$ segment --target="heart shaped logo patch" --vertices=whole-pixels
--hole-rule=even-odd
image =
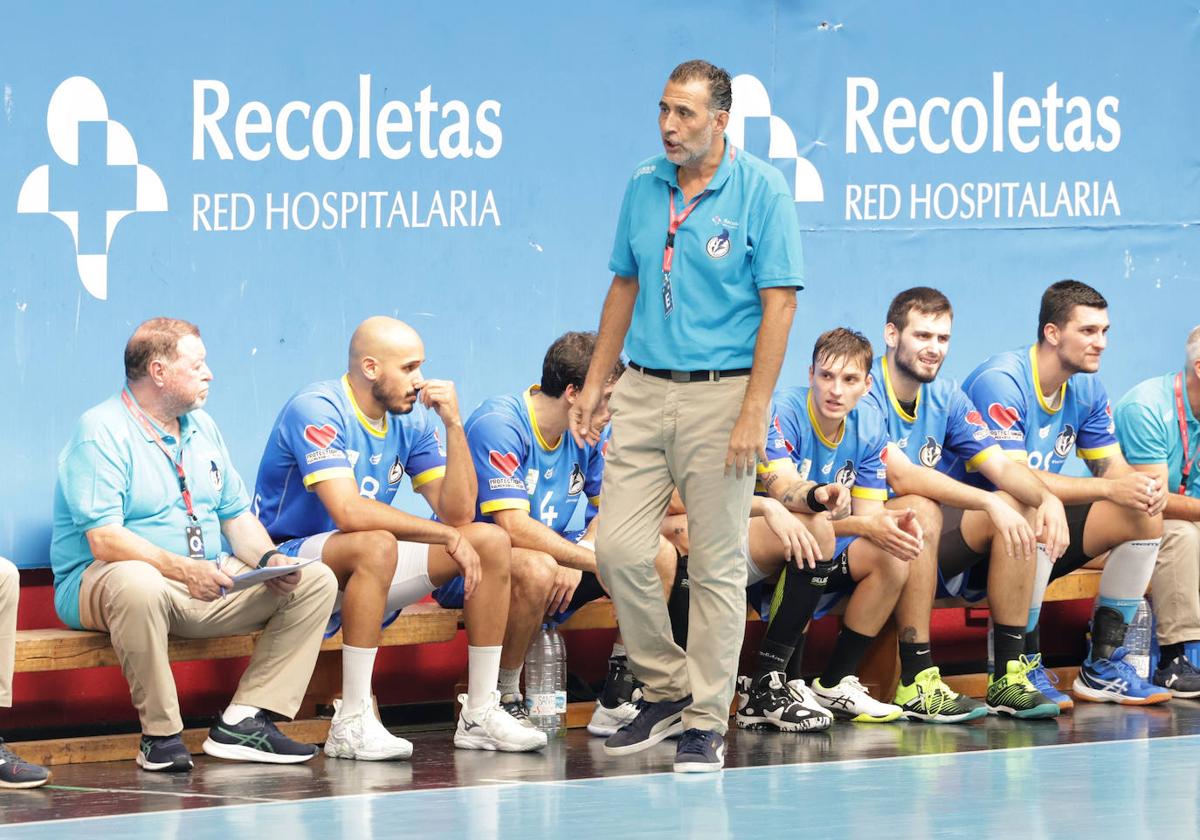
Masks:
[[[324,449],[330,446],[337,437],[336,429],[331,424],[325,424],[320,427],[310,424],[304,428],[304,438],[318,448]]]

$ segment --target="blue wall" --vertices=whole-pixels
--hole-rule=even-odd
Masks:
[[[952,296],[958,317],[947,373],[961,377],[984,355],[1032,339],[1039,292],[1051,281],[1072,275],[1098,286],[1111,300],[1114,330],[1102,373],[1114,397],[1141,378],[1177,365],[1184,335],[1195,322],[1197,186],[1197,11],[1177,2],[1145,9],[1083,2],[997,10],[938,3],[609,3],[602,13],[556,4],[363,3],[341,8],[323,4],[125,4],[119,13],[75,4],[29,3],[6,11],[0,60],[0,267],[0,425],[10,441],[0,496],[0,551],[25,566],[45,564],[55,457],[80,412],[120,387],[122,344],[137,322],[164,313],[200,324],[216,377],[209,405],[249,481],[278,406],[299,385],[343,371],[348,333],[365,316],[385,312],[412,322],[426,338],[428,375],[456,379],[465,407],[536,379],[545,345],[567,328],[594,328],[608,280],[607,257],[622,189],[636,162],[658,151],[655,105],[667,72],[679,61],[699,55],[759,81],[775,118],[746,116],[743,143],[764,157],[772,147],[787,177],[803,172],[796,211],[805,235],[808,280],[783,378],[802,377],[814,335],[839,323],[879,336],[885,304],[897,290],[916,283],[937,284]],[[15,212],[28,174],[49,163],[51,209],[82,207],[80,248],[103,252],[103,210],[134,205],[131,169],[106,167],[99,123],[82,124],[79,172],[59,159],[47,135],[47,104],[64,79],[89,78],[136,143],[137,160],[161,178],[169,209],[124,217],[108,245],[105,299],[85,290],[68,226],[47,214]],[[273,133],[247,135],[247,149],[271,148],[259,162],[242,157],[235,142],[237,112],[253,100],[274,120],[287,102],[342,102],[355,132],[345,156],[285,158]],[[383,192],[380,218],[351,214],[347,229],[280,230],[281,214],[267,217],[267,197],[374,192]],[[1016,202],[971,218],[928,218],[910,197],[943,184],[942,200],[979,192],[975,184],[1012,183]],[[1038,193],[1045,181],[1052,210],[1059,183],[1085,183],[1115,198],[1098,217],[1020,212],[1025,183]],[[924,147],[915,128],[894,127],[896,151],[886,145],[884,111],[897,96],[910,99],[914,124],[931,97],[946,97],[947,109],[927,108],[931,146],[950,137],[951,112],[959,105],[961,141],[939,154]],[[196,81],[228,89],[229,111],[218,123],[234,157],[224,161],[206,133],[196,153]],[[193,207],[224,193],[242,193],[255,203],[255,219],[245,231],[207,231]],[[373,130],[381,107],[392,100],[406,103],[414,130],[387,135],[394,148],[411,141],[406,157],[386,158]],[[902,199],[894,219],[856,218],[850,199],[891,184]],[[426,86],[429,100],[462,102],[466,134],[440,136],[459,106],[432,117],[428,146],[422,150],[419,105]],[[1090,136],[1112,150],[1053,151],[1065,128],[1087,108]],[[421,227],[437,192],[449,223],[453,190],[467,193],[466,225]],[[863,120],[882,145],[874,154],[853,115],[874,85],[880,102]],[[285,139],[296,149],[312,143],[312,120],[293,115]],[[1017,129],[1017,142],[1039,144],[1031,153],[1015,150],[1007,126],[1014,106],[1031,126]],[[370,75],[366,153],[360,145],[360,85]],[[1052,132],[1041,101],[1054,83],[1062,100]],[[996,73],[1003,73],[1002,132],[992,132]],[[404,197],[409,225],[385,226],[397,191]],[[331,147],[340,139],[336,107],[323,137]],[[981,113],[987,122],[979,151],[970,151]],[[815,170],[824,200],[812,201]],[[481,213],[489,190],[496,210]]]

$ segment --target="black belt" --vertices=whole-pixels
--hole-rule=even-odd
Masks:
[[[720,379],[728,377],[747,376],[752,372],[750,368],[722,370],[674,371],[676,370],[646,368],[631,360],[628,366],[637,371],[647,375],[678,382],[720,381]]]

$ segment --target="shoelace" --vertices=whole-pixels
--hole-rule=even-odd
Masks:
[[[681,735],[677,751],[682,754],[693,754],[704,755],[714,733],[704,730],[688,729]]]
[[[0,739],[0,758],[8,762],[15,764],[25,763],[18,756],[9,749],[2,739]]]
[[[1060,679],[1058,675],[1052,671],[1044,667],[1041,653],[1037,653],[1027,658],[1029,664],[1028,673],[1032,675],[1036,675],[1045,680],[1047,684],[1053,687],[1059,683]],[[1034,681],[1034,677],[1030,676],[1031,681]]]
[[[856,675],[849,675],[842,680],[839,684],[845,690],[852,692],[858,692],[869,697],[871,692],[862,684]]]
[[[1146,685],[1147,681],[1137,673],[1136,669],[1129,663],[1125,660],[1126,650],[1123,648],[1118,648],[1113,657],[1108,660],[1122,678],[1126,680],[1131,686],[1137,686]]]

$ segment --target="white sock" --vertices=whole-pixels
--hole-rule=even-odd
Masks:
[[[611,657],[627,657],[626,647],[621,643],[614,643],[612,650]]]
[[[490,703],[491,694],[495,691],[498,681],[502,647],[498,645],[485,647],[468,645],[468,708],[478,709]]]
[[[371,692],[371,681],[377,648],[361,648],[342,644],[342,668],[343,672],[342,691],[342,707],[350,711],[355,711],[361,707],[365,700],[369,700]]]
[[[520,678],[523,666],[519,664],[516,668],[508,669],[500,666],[497,687],[502,696],[508,694],[515,694],[519,692]]]
[[[1111,550],[1102,573],[1099,587],[1100,605],[1110,606],[1121,612],[1126,623],[1131,621],[1151,579],[1156,561],[1161,539],[1128,541],[1118,545]]]
[[[252,717],[262,710],[257,707],[234,703],[230,703],[222,714],[222,718],[223,722],[229,725],[235,725],[247,718]]]
[[[1053,567],[1053,563],[1044,544],[1038,542],[1037,547],[1035,573],[1031,597],[1029,614],[1027,619],[1026,632],[1032,632],[1036,627],[1038,623],[1045,593]]]

